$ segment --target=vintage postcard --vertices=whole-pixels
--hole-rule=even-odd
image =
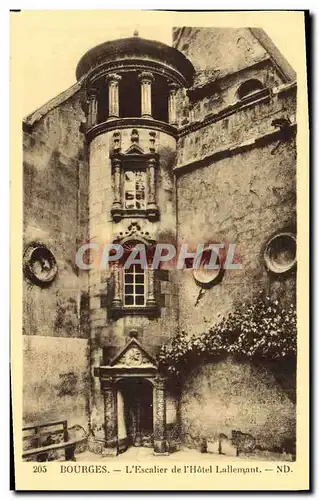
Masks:
[[[20,490],[196,491],[207,490],[309,490],[309,334],[308,317],[309,143],[306,60],[306,13],[302,11],[200,12],[94,11],[37,11],[11,12],[11,198],[12,202],[11,267],[11,354],[15,489]]]

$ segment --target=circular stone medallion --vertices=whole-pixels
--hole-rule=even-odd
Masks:
[[[193,276],[196,283],[204,288],[207,288],[215,284],[221,279],[223,271],[220,261],[219,256],[213,250],[205,252],[204,250],[200,265],[198,269],[193,269]],[[216,254],[215,255],[216,269],[205,269],[205,265],[209,263],[212,253]]]
[[[295,236],[291,233],[281,233],[271,238],[267,245],[264,254],[266,265],[269,270],[277,274],[281,274],[286,272],[290,270],[295,266],[296,262],[296,240]]]
[[[137,366],[141,364],[142,362],[142,353],[138,350],[140,349],[133,347],[135,348],[132,348],[127,352],[125,357],[125,361],[128,366]]]
[[[23,260],[23,264],[25,275],[34,283],[38,285],[46,285],[52,282],[56,276],[58,270],[56,260],[53,254],[44,244],[32,243],[25,249]]]

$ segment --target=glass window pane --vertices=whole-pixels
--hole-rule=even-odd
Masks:
[[[125,296],[125,305],[134,305],[134,297],[130,295],[126,295],[128,296]]]
[[[144,296],[136,296],[136,305],[144,305]]]
[[[124,285],[123,289],[124,295],[124,305],[129,306],[145,306],[146,297],[145,296],[146,292],[145,287],[145,271],[141,265],[137,264],[133,264],[130,269],[124,269]]]
[[[125,294],[133,294],[133,285],[126,285],[125,288]]]
[[[126,272],[125,275],[125,283],[132,283],[133,281],[133,275],[131,274]]]

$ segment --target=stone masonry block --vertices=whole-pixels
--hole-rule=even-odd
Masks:
[[[100,309],[100,297],[98,296],[96,297],[90,297],[90,310]]]
[[[232,444],[229,441],[223,440],[221,442],[221,453],[228,456],[237,456],[237,447]]]
[[[219,454],[219,440],[217,440],[212,442],[210,441],[207,442],[207,453]]]

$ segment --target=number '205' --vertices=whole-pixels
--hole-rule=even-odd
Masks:
[[[33,468],[33,473],[46,473],[47,471],[47,466],[45,465],[34,465]]]

